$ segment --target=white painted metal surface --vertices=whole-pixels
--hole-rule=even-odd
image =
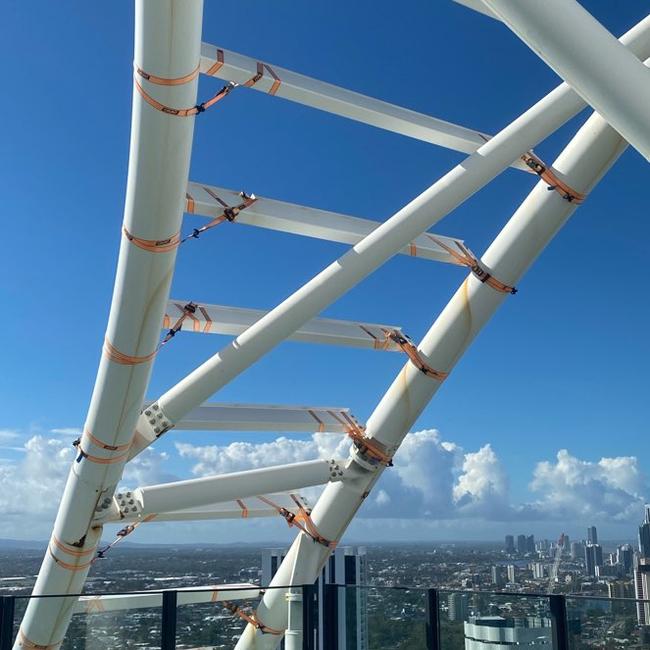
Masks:
[[[287,340],[379,350],[397,351],[400,349],[391,341],[386,339],[384,331],[392,329],[401,330],[398,326],[323,318],[314,318],[287,337]],[[264,310],[196,303],[197,309],[191,318],[186,318],[181,325],[181,331],[238,336],[268,313]],[[170,329],[183,313],[183,307],[191,301],[179,300],[169,300],[163,319],[163,329]]]
[[[215,503],[183,510],[161,512],[144,515],[139,502],[123,493],[127,502],[133,501],[131,505],[122,504],[123,499],[120,494],[115,495],[116,507],[107,518],[103,519],[103,523],[110,523],[117,522],[121,523],[177,521],[190,521],[205,520],[274,517],[278,516],[277,510],[264,501],[257,497],[247,497],[234,501]],[[261,496],[295,515],[299,512],[300,506],[306,509],[311,509],[307,500],[299,494],[274,493]]]
[[[569,84],[646,158],[650,161],[650,71],[575,0],[545,0],[541,2],[522,2],[518,0],[483,0],[487,5],[538,55]]]
[[[162,593],[135,593],[126,594],[95,596],[80,596],[74,607],[72,613],[89,615],[111,612],[162,606]],[[178,592],[177,601],[177,606],[194,604],[252,599],[257,599],[260,594],[260,587],[251,583],[238,583],[234,584],[211,585],[202,587],[183,587],[172,590]],[[171,589],[164,589],[163,591],[171,591]]]
[[[492,139],[392,217],[260,320],[162,396],[156,404],[164,417],[165,426],[171,427],[193,408],[204,402],[213,394],[334,301],[495,177],[515,159],[553,131],[584,107],[584,101],[566,84],[561,84]],[[641,26],[630,31],[621,39],[638,53],[650,49],[650,19],[646,19]],[[138,421],[137,430],[151,441],[156,437],[155,428],[144,414]]]
[[[491,136],[460,126],[376,99],[272,65],[267,64],[281,81],[274,95],[295,102],[403,135],[465,153],[473,153]],[[231,82],[243,85],[257,73],[258,61],[253,58],[205,43],[201,47],[201,72]],[[265,67],[265,76],[251,88],[267,93],[273,89],[274,77]],[[528,171],[520,162],[515,162],[513,166]],[[220,58],[224,62],[220,67]]]
[[[343,461],[331,460],[315,460],[263,468],[138,488],[133,491],[133,499],[136,503],[141,516],[200,507],[220,502],[242,499],[273,492],[290,492],[310,486],[322,485],[330,481],[340,481],[345,479]]]
[[[34,588],[34,594],[81,593],[101,530],[90,528],[97,511],[109,505],[126,460],[125,449],[130,443],[148,383],[175,260],[175,248],[162,246],[159,252],[150,252],[122,236],[115,285],[104,349],[79,449],[86,454],[73,464],[57,516],[52,537]],[[123,226],[135,237],[156,242],[172,238],[180,229],[189,166],[194,120],[173,117],[153,109],[134,91],[133,101],[130,158]],[[191,73],[198,66],[202,15],[202,0],[136,0],[135,64],[146,71],[162,77],[177,78]],[[30,600],[15,648],[55,647],[63,640],[75,599],[44,598]],[[191,106],[196,103],[196,79],[176,86],[159,86],[140,80],[148,92],[166,105]],[[139,358],[135,364],[126,363],[121,354]]]
[[[320,432],[346,433],[350,427],[350,423],[360,425],[355,417],[350,413],[349,409],[337,407],[319,407],[207,403],[190,411],[184,418],[179,421],[175,428],[179,430],[234,431]]]
[[[507,283],[514,285],[575,210],[577,204],[564,201],[557,192],[549,192],[547,183],[539,182],[483,256],[482,263],[494,276]],[[449,372],[506,297],[470,274],[434,323],[418,347],[424,359],[436,369]],[[413,364],[407,362],[368,420],[366,434],[394,451],[441,384],[418,371]],[[627,144],[599,115],[592,115],[553,165],[565,181],[580,192],[588,192],[621,154]],[[314,508],[311,518],[322,535],[331,540],[339,540],[382,472],[383,466],[369,472],[366,463],[353,453],[347,467],[349,478],[343,483],[327,486]],[[274,585],[307,584],[316,578],[329,554],[328,550],[313,544],[305,535],[299,535],[272,581]],[[283,630],[287,625],[287,605],[281,595],[270,589],[260,603],[259,615],[269,625]],[[259,634],[248,625],[235,650],[261,650],[274,648],[279,641]]]
[[[215,404],[206,403],[193,409],[175,425],[174,429],[182,430],[269,431],[294,432],[321,432],[346,433],[352,428],[358,427],[359,423],[349,410],[336,407],[328,408],[292,407],[261,405]],[[128,453],[130,460],[167,431],[155,432],[150,429],[144,434],[137,430]],[[151,411],[148,403],[144,413],[146,417]]]
[[[293,234],[353,245],[359,242],[379,226],[380,222],[266,198],[257,197],[257,201],[241,212],[237,217],[234,223],[250,225]],[[224,207],[215,196],[229,205],[236,205],[242,201],[239,193],[222,188],[190,182],[188,188],[187,211],[193,214],[215,218],[223,213]],[[442,247],[437,244],[427,233],[416,238],[400,251],[401,254],[436,261],[455,264],[454,258]],[[450,246],[460,240],[435,234],[435,238]]]

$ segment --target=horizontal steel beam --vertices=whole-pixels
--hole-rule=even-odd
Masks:
[[[172,512],[229,501],[234,501],[269,493],[288,492],[311,486],[322,485],[331,481],[341,481],[344,477],[343,462],[335,460],[312,460],[302,462],[226,474],[138,488],[133,491],[130,497],[123,499],[120,494],[115,496],[113,511],[117,508],[118,512],[132,512],[134,506],[142,518],[162,512]]]
[[[355,92],[273,65],[262,63],[253,58],[205,43],[201,46],[200,72],[241,85],[252,79],[258,72],[258,68],[262,66],[263,76],[258,82],[252,85],[253,89],[389,131],[465,153],[472,153],[490,139],[489,135]],[[515,161],[512,166],[530,172],[520,161]]]
[[[120,594],[96,596],[80,596],[73,609],[73,614],[100,614],[106,612],[129,610],[162,606],[162,593]],[[176,589],[166,589],[160,591],[178,591],[177,605],[181,605],[250,599],[258,598],[260,594],[260,587],[251,583],[212,585],[202,587],[184,587]],[[206,591],[196,591],[202,589]]]
[[[116,495],[116,504],[120,512],[114,509],[109,519],[104,519],[102,523],[118,522],[123,523],[177,521],[190,521],[246,518],[247,519],[277,516],[277,510],[264,501],[257,497],[248,497],[234,501],[215,503],[188,509],[148,514],[144,516],[139,504],[133,497],[133,492],[124,492]],[[281,493],[277,494],[262,495],[268,500],[290,512],[297,514],[301,506],[306,509],[310,507],[308,501],[299,494],[289,494]]]
[[[382,224],[376,221],[266,198],[257,197],[255,202],[237,215],[234,222],[283,232],[352,245],[356,244]],[[241,204],[241,193],[226,189],[189,181],[186,199],[186,212],[215,219],[224,213],[224,203],[230,206]],[[444,248],[436,243],[432,236],[426,233],[421,235],[400,251],[401,254],[445,263],[458,264],[457,260]],[[453,247],[463,240],[434,234],[435,239],[442,241],[445,245]]]
[[[189,431],[268,431],[291,432],[328,432],[345,433],[359,424],[348,409],[336,407],[318,407],[215,403],[205,403],[191,411],[177,423],[175,429]]]
[[[384,331],[394,329],[400,331],[397,326],[323,318],[314,318],[286,339],[290,340],[310,343],[329,344],[349,347],[393,351],[401,350],[391,339],[387,340]],[[264,310],[195,303],[197,307],[192,316],[184,319],[181,325],[181,331],[238,336],[268,313]],[[169,300],[163,320],[163,329],[170,329],[183,314],[184,307],[189,301]]]

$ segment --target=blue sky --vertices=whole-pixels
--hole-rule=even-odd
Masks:
[[[35,435],[56,440],[59,430],[82,426],[98,362],[109,306],[120,234],[128,158],[131,99],[133,4],[128,2],[103,5],[38,1],[26,5],[11,0],[0,9],[4,33],[0,48],[6,96],[0,107],[5,128],[0,166],[6,234],[2,260],[2,349],[0,471],[11,478],[25,458],[24,443]],[[549,484],[531,492],[530,483],[540,462],[554,463],[562,448],[592,471],[602,457],[636,457],[635,472],[649,456],[647,378],[650,345],[647,335],[648,164],[630,148],[519,285],[520,293],[506,302],[423,414],[414,430],[437,429],[443,439],[472,454],[488,444],[501,464],[513,503],[538,501]],[[556,76],[502,25],[445,0],[433,2],[359,2],[343,7],[330,3],[205,2],[204,41],[442,118],[494,134],[559,83]],[[462,155],[253,92],[239,91],[197,120],[190,179],[378,220],[384,220],[462,159]],[[171,296],[219,304],[271,308],[345,251],[346,246],[239,226],[220,228],[181,249]],[[278,348],[220,392],[215,400],[347,406],[364,421],[405,359],[396,355],[287,343]],[[328,316],[399,324],[415,339],[420,338],[465,276],[460,268],[400,257],[389,262],[325,312]],[[532,187],[534,178],[509,170],[440,223],[434,231],[463,238],[476,251],[483,251]],[[225,338],[179,335],[157,360],[149,396],[155,398],[225,343]],[[195,458],[179,455],[176,443],[225,446],[241,438],[253,444],[275,440],[275,435],[173,433],[157,447],[163,474],[190,477]],[[646,1],[583,0],[584,6],[618,36],[646,15]],[[585,112],[536,149],[543,158],[553,159],[589,113]],[[468,526],[451,521],[429,531],[430,536],[464,536]],[[550,536],[560,531],[541,519],[525,525]],[[498,536],[512,525],[499,521],[485,526],[486,536]],[[218,89],[219,81],[201,80],[201,98]],[[640,500],[650,496],[641,477],[631,492]],[[613,536],[633,527],[611,528]],[[30,535],[13,528],[8,536]]]

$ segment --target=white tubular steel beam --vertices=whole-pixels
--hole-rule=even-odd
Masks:
[[[398,326],[323,318],[314,318],[306,323],[287,338],[289,340],[311,343],[336,345],[357,348],[391,351],[399,351],[399,347],[390,340],[386,340],[385,330],[395,329],[401,331]],[[195,303],[197,307],[195,313],[181,323],[181,331],[238,336],[267,314],[269,310],[265,310]],[[184,307],[189,301],[169,300],[163,320],[163,329],[170,329],[184,312]]]
[[[489,139],[488,135],[376,99],[269,64],[262,63],[250,57],[203,43],[201,50],[201,72],[237,84],[244,84],[258,73],[258,67],[262,65],[263,77],[251,87],[256,90],[396,133],[465,153],[473,153]],[[525,166],[516,161],[513,166],[529,171]]]
[[[401,249],[495,177],[515,159],[553,131],[584,107],[584,101],[567,84],[562,84],[428,189],[301,288],[163,395],[155,405],[163,417],[153,423],[143,413],[136,429],[152,442],[157,437],[156,428],[170,429],[193,408],[200,404],[345,293]],[[645,58],[650,52],[650,16],[621,39]]]
[[[329,408],[293,407],[258,405],[226,404],[207,403],[193,409],[173,427],[179,430],[230,431],[330,432],[335,433],[345,433],[360,427],[359,423],[349,410],[336,407]],[[128,453],[130,460],[169,429],[155,425],[158,412],[148,404],[143,413],[148,418],[154,429],[149,431],[149,437],[137,430]]]
[[[74,606],[73,614],[99,614],[110,612],[157,607],[162,607],[162,593],[135,593],[127,594],[96,596],[81,596]],[[178,592],[177,605],[209,603],[260,598],[260,587],[251,583],[212,585],[202,587],[183,587],[172,590]],[[171,591],[167,589],[163,591]]]
[[[176,429],[188,431],[266,431],[289,432],[324,432],[347,433],[353,426],[360,427],[358,422],[349,409],[337,407],[320,407],[207,403],[192,410],[176,425]]]
[[[379,222],[275,200],[257,197],[256,202],[238,214],[235,222],[298,235],[353,245],[359,242],[379,226]],[[224,207],[216,197],[228,205],[238,205],[241,201],[240,194],[231,190],[190,182],[188,186],[186,212],[213,218],[223,215]],[[447,250],[435,243],[431,236],[425,232],[400,251],[401,254],[446,263],[457,264],[455,258],[449,254]],[[434,235],[435,239],[442,241],[448,246],[454,246],[455,242],[463,241],[449,237]]]
[[[514,286],[528,268],[575,210],[576,204],[565,201],[557,192],[549,192],[546,183],[540,181],[482,257],[481,263],[495,278]],[[429,365],[440,371],[449,371],[507,297],[470,274],[437,319],[420,344],[419,352]],[[440,382],[425,375],[409,362],[404,367],[378,405],[367,423],[366,435],[381,443],[389,452],[396,450],[406,434],[440,386]],[[593,115],[552,165],[571,188],[587,193],[623,152],[627,144],[599,115]],[[355,449],[346,468],[347,477],[345,483],[327,486],[310,516],[320,533],[328,540],[339,540],[383,470],[383,465],[374,469]],[[317,576],[330,551],[299,535],[272,581],[271,585],[310,584]],[[258,611],[260,620],[277,629],[285,629],[287,625],[287,604],[270,589],[263,598]],[[235,650],[271,650],[280,640],[259,634],[248,625]]]
[[[34,595],[76,593],[82,590],[101,530],[89,530],[97,510],[110,505],[113,491],[120,478],[148,383],[176,256],[173,239],[180,230],[193,134],[194,119],[174,117],[155,110],[134,90],[133,98],[130,155],[122,237],[113,296],[103,353],[79,449],[79,456],[71,469],[54,526],[54,531],[33,591]],[[136,0],[134,63],[150,74],[168,78],[184,77],[196,69],[199,61],[203,0]],[[76,598],[35,598],[29,602],[14,648],[57,648],[65,634]],[[161,102],[173,106],[192,106],[196,104],[196,77],[174,86],[158,85],[139,79],[146,92]],[[155,245],[172,237],[172,245]]]
[[[143,515],[139,503],[133,497],[131,492],[117,494],[115,498],[118,508],[102,523],[119,523],[178,521],[186,521],[270,517],[279,515],[277,510],[258,497],[248,497],[230,502],[214,503],[204,506],[182,510]],[[261,495],[266,499],[290,512],[297,514],[300,508],[311,509],[308,501],[299,494],[279,494]]]
[[[340,481],[344,479],[343,461],[331,460],[315,460],[221,475],[139,488],[133,491],[132,495],[141,516],[207,506],[216,503],[258,496],[271,492],[289,492],[310,486],[322,485],[330,481]]]
[[[650,71],[575,0],[545,0],[541,2],[522,2],[518,0],[483,0],[487,5],[539,56],[572,87],[646,158],[650,161]]]

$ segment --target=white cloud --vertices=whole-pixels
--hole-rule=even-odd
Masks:
[[[82,432],[81,428],[77,427],[65,427],[61,428],[55,428],[50,430],[50,433],[56,434],[64,436],[71,436],[76,437],[81,436]]]
[[[541,461],[535,466],[530,487],[533,498],[513,503],[509,494],[507,473],[490,443],[468,452],[453,442],[444,441],[437,430],[424,430],[408,434],[394,459],[394,467],[386,471],[361,509],[355,530],[370,532],[376,520],[378,526],[386,525],[385,535],[398,534],[404,521],[404,536],[412,519],[419,519],[424,531],[444,533],[456,525],[456,530],[467,530],[470,523],[482,522],[485,532],[506,521],[593,523],[636,523],[640,518],[644,501],[649,492],[637,458],[621,456],[591,461],[580,459],[561,449],[553,461]],[[57,438],[35,435],[16,448],[24,453],[17,459],[0,459],[0,517],[3,523],[2,536],[43,538],[48,535],[75,452],[67,434],[72,435],[72,429],[57,429]],[[178,455],[193,462],[191,473],[196,477],[319,458],[347,458],[350,442],[345,436],[321,433],[299,441],[280,436],[269,443],[237,442],[226,445],[195,446],[187,443],[175,443]],[[176,453],[148,448],[127,465],[123,482],[131,487],[179,480],[173,472]],[[21,433],[2,429],[2,440],[20,445]],[[318,498],[320,487],[302,491],[312,503]]]
[[[20,434],[17,431],[8,429],[0,429],[0,445],[4,445],[13,443],[20,438]]]
[[[185,443],[175,443],[180,456],[198,461],[192,468],[192,473],[197,476],[204,476],[238,471],[281,464],[293,463],[318,458],[347,458],[350,441],[336,434],[324,433],[317,433],[309,440],[298,440],[280,437],[273,441],[264,443],[234,442],[226,446],[197,446]]]
[[[573,456],[566,450],[559,450],[555,463],[545,461],[538,463],[534,471],[531,490],[540,494],[539,500],[528,506],[531,516],[538,518],[569,519],[578,517],[595,521],[634,521],[638,520],[648,493],[646,481],[639,468],[638,458],[634,457],[601,458],[598,462],[585,461]]]

